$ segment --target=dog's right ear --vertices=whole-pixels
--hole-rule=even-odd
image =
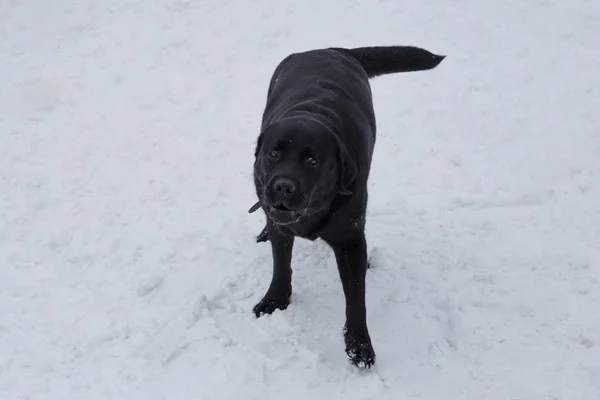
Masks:
[[[256,146],[254,154],[255,158],[257,158],[259,152],[262,146],[264,133],[263,135],[262,131],[257,140]]]

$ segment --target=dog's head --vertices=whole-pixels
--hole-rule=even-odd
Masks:
[[[291,224],[304,217],[328,208],[337,195],[352,195],[351,188],[356,175],[356,166],[348,156],[346,149],[333,129],[328,125],[308,116],[300,116],[281,120],[267,127],[258,138],[255,154],[254,174],[261,205],[270,219],[276,224]]]

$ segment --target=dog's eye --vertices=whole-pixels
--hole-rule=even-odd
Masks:
[[[307,165],[313,167],[317,166],[318,164],[318,160],[313,157],[308,157],[306,161]]]
[[[273,159],[277,159],[279,155],[279,154],[276,150],[272,150],[268,152],[268,156]]]

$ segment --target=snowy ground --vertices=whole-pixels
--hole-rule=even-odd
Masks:
[[[0,400],[49,399],[289,399],[600,400],[600,220],[600,5],[597,1],[517,0],[310,1],[200,1],[182,0],[72,1],[0,0]],[[262,215],[245,213],[255,200],[251,181],[252,156],[268,82],[275,65],[290,52],[329,46],[355,46],[411,43],[448,56],[434,71],[383,77],[372,82],[380,132],[371,177],[367,235],[374,267],[367,275],[368,320],[377,358],[376,368],[363,372],[349,365],[342,346],[343,296],[333,256],[323,243],[297,242],[294,254],[294,298],[289,310],[256,320],[250,310],[268,286],[271,270],[269,245],[253,243],[264,222]]]

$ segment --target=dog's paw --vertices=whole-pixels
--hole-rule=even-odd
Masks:
[[[274,301],[274,300],[263,298],[253,309],[254,314],[257,318],[265,314],[271,314],[277,309],[281,310],[285,310],[289,305],[289,301],[285,302]]]
[[[345,351],[353,364],[361,368],[371,368],[375,363],[376,356],[369,337],[368,334],[362,334],[351,330],[346,327],[344,329],[344,335],[346,347]]]

